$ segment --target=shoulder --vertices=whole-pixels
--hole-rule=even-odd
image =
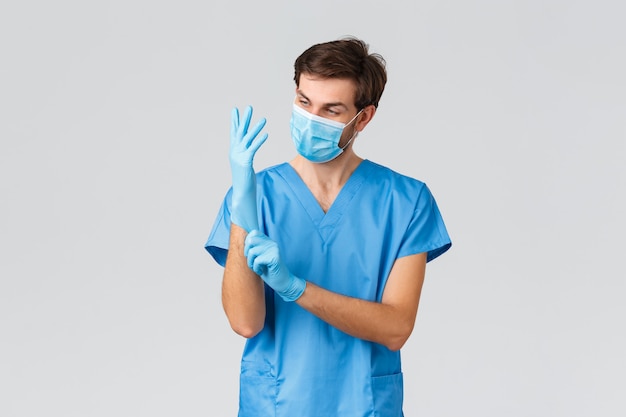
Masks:
[[[415,193],[419,194],[423,191],[428,191],[428,188],[424,182],[420,180],[369,160],[364,160],[363,163],[368,171],[368,181],[374,183],[378,183],[383,186],[393,189],[399,189],[407,191],[411,194]]]
[[[256,175],[258,184],[273,183],[279,178],[285,178],[288,176],[289,166],[290,165],[286,162],[268,167],[261,170],[257,171]]]

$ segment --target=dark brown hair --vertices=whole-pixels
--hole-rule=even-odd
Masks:
[[[385,67],[386,63],[380,54],[369,53],[369,45],[363,41],[353,37],[348,37],[342,39],[313,45],[302,53],[296,60],[294,65],[295,71],[294,80],[298,86],[301,73],[307,73],[324,78],[340,78],[353,80],[356,84],[355,105],[359,110],[369,105],[378,107],[387,79]]]

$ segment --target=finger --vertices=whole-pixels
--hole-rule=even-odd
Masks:
[[[255,254],[248,253],[248,255],[246,255],[246,262],[247,264],[250,269],[254,270],[254,265],[256,256],[253,255]]]
[[[266,269],[265,266],[257,261],[257,257],[249,261],[248,265],[251,270],[255,273],[260,276],[262,276]]]
[[[268,251],[270,247],[267,241],[255,239],[253,239],[244,245],[244,255],[249,258],[253,257],[255,258],[259,256]]]
[[[244,256],[247,257],[251,256],[250,251],[251,249],[255,247],[255,245],[252,239],[250,239],[249,234],[244,241]]]
[[[231,114],[231,140],[236,136],[239,126],[239,112],[237,108],[236,107],[232,109]]]
[[[244,241],[244,256],[248,257],[257,256],[265,251],[267,251],[268,247],[272,242],[264,235],[258,231],[252,230],[246,237]]]
[[[252,116],[252,106],[248,105],[245,110],[244,112],[243,119],[243,124],[240,122],[238,133],[238,137],[243,137],[247,133],[250,123]]]
[[[255,241],[260,242],[260,241],[269,239],[265,234],[257,229],[253,229],[247,235],[245,240]]]
[[[263,118],[258,121],[250,131],[246,133],[246,135],[244,138],[244,142],[246,145],[247,148],[253,140],[257,137],[260,132],[264,127],[266,123],[266,120],[267,119]]]
[[[254,262],[255,267],[259,267],[262,266],[264,270],[271,265],[275,263],[276,255],[275,257],[275,252],[268,247],[264,247],[257,253],[255,253]]]
[[[266,133],[261,136],[254,139],[250,145],[249,144],[248,150],[252,152],[253,156],[268,138],[268,134]]]
[[[244,254],[246,258],[248,266],[252,269],[256,262],[257,257],[264,251],[257,245],[256,245],[254,241],[250,241],[250,242],[245,244],[244,250]]]
[[[255,244],[256,240],[255,238],[261,234],[258,230],[252,229],[247,235],[244,240],[244,255],[247,256],[247,254],[250,248]]]
[[[248,252],[247,258],[247,264],[249,268],[259,275],[265,272],[267,268],[266,256],[264,255],[265,251],[262,247],[252,246]]]
[[[251,268],[256,274],[262,277],[266,272],[266,268],[265,265],[255,263]]]
[[[256,137],[266,124],[266,120],[265,118],[261,118],[245,135],[245,140],[246,142],[250,142],[254,137]]]

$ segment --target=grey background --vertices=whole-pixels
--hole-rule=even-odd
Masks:
[[[459,1],[385,2],[377,1],[259,2],[141,1],[78,2],[4,1],[0,7],[0,416],[233,416],[237,407],[238,369],[243,340],[230,331],[220,304],[221,270],[202,249],[229,181],[227,154],[230,109],[253,104],[256,117],[267,116],[270,137],[255,161],[259,169],[293,157],[288,127],[293,90],[292,60],[309,45],[351,34],[363,38],[388,61],[389,82],[376,117],[356,142],[356,153],[426,182],[435,194],[454,243],[452,250],[429,265],[415,331],[403,351],[407,416],[622,416],[626,414],[625,268],[623,264],[626,173],[626,108],[624,2],[614,1]]]

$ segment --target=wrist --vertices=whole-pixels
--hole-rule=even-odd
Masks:
[[[286,290],[279,293],[282,299],[287,302],[291,302],[295,301],[302,296],[306,287],[306,282],[305,280],[294,275],[290,274],[291,278],[289,286]]]
[[[240,167],[231,169],[231,174],[233,190],[239,192],[248,192],[255,187],[256,183],[256,174],[252,168],[253,167]]]

